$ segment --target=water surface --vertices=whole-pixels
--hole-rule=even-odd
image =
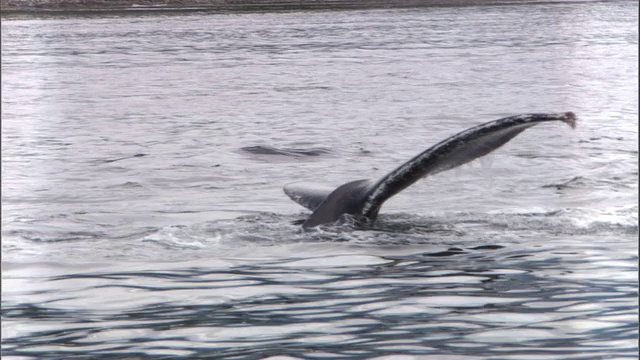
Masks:
[[[281,355],[291,358],[542,359],[636,358],[637,354],[638,166],[638,15],[636,2],[618,2],[326,12],[7,18],[2,21],[2,347],[4,358],[43,358],[186,357],[266,358]],[[446,137],[478,123],[520,113],[574,111],[580,119],[575,132],[562,124],[544,124],[530,129],[484,160],[422,180],[388,202],[373,229],[357,229],[346,223],[304,231],[293,223],[309,214],[282,193],[282,186],[295,180],[337,184],[380,175]]]

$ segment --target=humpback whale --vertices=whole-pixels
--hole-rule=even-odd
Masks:
[[[455,168],[488,154],[497,149],[525,130],[543,122],[561,121],[575,129],[577,118],[571,111],[564,113],[546,113],[524,114],[499,119],[472,127],[448,138],[434,145],[378,179],[367,179],[348,182],[336,188],[305,183],[294,183],[284,186],[284,192],[293,200],[313,212],[302,224],[304,228],[309,228],[336,221],[344,214],[352,215],[360,222],[370,222],[375,220],[384,202],[421,178]]]

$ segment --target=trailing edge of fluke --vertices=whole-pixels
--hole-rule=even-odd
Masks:
[[[303,227],[308,228],[336,221],[344,214],[349,214],[361,221],[371,221],[375,220],[384,202],[421,178],[458,167],[490,153],[506,143],[525,130],[544,122],[561,121],[575,129],[577,118],[573,112],[564,113],[542,113],[517,115],[496,120],[472,127],[448,138],[429,148],[377,180],[368,179],[352,181],[335,188],[305,183],[295,183],[284,186],[284,191],[290,198],[313,212],[303,223]]]

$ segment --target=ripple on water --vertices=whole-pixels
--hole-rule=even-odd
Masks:
[[[2,302],[7,350],[17,353],[92,351],[105,354],[142,352],[148,355],[175,351],[197,356],[213,350],[241,357],[263,347],[286,349],[287,353],[304,353],[304,347],[319,347],[328,353],[343,354],[356,349],[369,359],[381,353],[428,356],[456,349],[472,349],[479,356],[501,356],[510,353],[504,349],[525,353],[531,349],[549,349],[540,353],[548,357],[561,355],[569,358],[589,340],[591,352],[602,355],[611,352],[610,341],[625,339],[621,352],[632,352],[634,344],[631,340],[637,333],[637,301],[630,296],[636,293],[633,283],[624,277],[605,281],[597,277],[576,282],[554,267],[558,263],[550,252],[506,245],[501,247],[464,248],[445,257],[422,254],[384,256],[328,254],[300,259],[259,259],[209,266],[203,260],[166,264],[156,270],[122,271],[113,265],[89,271],[78,268],[45,278],[33,274],[29,267],[8,268],[9,301]],[[72,335],[74,347],[42,344],[67,340]],[[604,248],[591,247],[588,251],[601,256],[611,256]],[[572,254],[567,251],[564,267],[571,270]],[[515,253],[533,256],[504,261]],[[121,345],[131,337],[139,340],[125,348]],[[32,318],[40,318],[38,327],[28,325]],[[21,297],[38,306],[20,304]],[[27,286],[10,284],[18,280]],[[351,257],[357,264],[348,266]],[[617,265],[629,265],[621,260]]]
[[[638,320],[637,95],[637,3],[595,2],[336,12],[287,12],[279,13],[70,16],[2,19],[2,356],[18,358],[112,358],[347,359],[574,359],[637,358]],[[523,134],[480,163],[426,179],[386,204],[379,222],[363,230],[346,221],[305,231],[292,223],[309,216],[281,194],[282,184],[299,179],[339,184],[349,180],[378,176],[430,145],[477,122],[524,112],[570,110],[580,114],[581,123],[574,133],[543,125]]]

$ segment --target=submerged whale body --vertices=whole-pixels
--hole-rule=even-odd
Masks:
[[[504,118],[479,125],[468,129],[450,137],[429,148],[377,180],[370,179],[351,181],[336,188],[306,183],[293,183],[284,187],[284,191],[290,198],[313,212],[301,225],[306,228],[333,222],[345,214],[354,215],[359,221],[371,221],[375,220],[383,203],[390,198],[423,177],[436,174],[457,167],[488,154],[506,143],[525,130],[542,122],[561,121],[575,128],[577,118],[573,112],[558,113],[525,114]]]

